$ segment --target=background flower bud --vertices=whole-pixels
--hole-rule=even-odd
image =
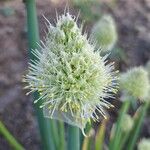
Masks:
[[[143,140],[142,138],[138,145],[138,150],[150,150],[150,139],[143,138]]]
[[[126,114],[125,113],[122,117],[124,118],[122,119],[123,121],[121,125],[121,130],[124,132],[128,132],[132,129],[133,125],[133,122],[134,124],[132,117],[130,115]]]
[[[121,74],[120,79],[120,87],[129,94],[130,94],[136,98],[139,98],[141,100],[145,100],[147,98],[149,91],[149,87],[150,87],[148,75],[147,71],[142,67],[135,67],[131,69],[126,72]]]
[[[117,36],[116,25],[114,19],[109,15],[104,15],[93,27],[92,31],[92,35],[94,40],[94,42],[96,42],[97,47],[100,47],[101,48],[103,52],[105,52],[109,51],[113,48],[117,41],[118,35]]]

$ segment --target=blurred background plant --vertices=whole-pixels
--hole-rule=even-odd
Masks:
[[[142,138],[138,144],[138,150],[149,150],[150,148],[150,139],[143,138],[143,140]]]
[[[0,125],[0,133],[3,137],[0,137],[0,149],[12,149],[7,144],[9,143],[13,149],[19,150],[24,149],[30,149],[35,150],[39,149],[54,150],[60,149],[64,150],[68,149],[97,150],[125,150],[123,149],[132,150],[136,149],[141,150],[149,150],[149,122],[147,121],[149,117],[150,95],[150,60],[149,42],[147,34],[148,34],[147,30],[149,27],[145,21],[145,25],[141,24],[140,20],[148,20],[149,21],[146,15],[146,9],[149,5],[144,6],[149,2],[144,0],[145,5],[139,0],[136,4],[132,1],[110,0],[105,1],[93,0],[73,0],[68,2],[69,8],[72,13],[77,14],[80,10],[79,21],[80,22],[84,21],[87,27],[86,31],[90,34],[91,32],[95,38],[94,42],[101,51],[103,56],[106,52],[110,52],[109,62],[114,61],[116,62],[116,66],[120,71],[120,90],[113,103],[115,107],[109,111],[110,117],[106,120],[100,119],[100,123],[93,122],[87,125],[85,132],[88,136],[84,137],[78,129],[71,129],[72,131],[68,133],[69,128],[62,122],[43,118],[43,114],[37,104],[36,110],[40,129],[41,139],[39,139],[33,143],[31,142],[39,134],[37,133],[32,137],[28,137],[33,132],[32,128],[28,134],[26,135],[28,138],[20,139],[21,135],[14,131],[10,124],[17,123],[17,118],[7,121],[7,119],[3,119],[10,131],[6,128],[2,122]],[[27,0],[23,2],[28,2],[28,15],[22,17],[28,17],[29,41],[30,48],[36,49],[37,45],[36,44],[39,40],[39,34],[34,0]],[[39,20],[41,20],[42,14],[49,17],[49,11],[53,21],[55,15],[53,7],[57,7],[58,14],[61,14],[66,4],[65,0],[61,2],[59,0],[43,2],[39,0],[37,1]],[[15,0],[14,2],[1,2],[3,7],[0,7],[0,21],[2,22],[17,15],[21,21],[22,15],[18,15],[21,9],[16,9],[19,1]],[[23,27],[21,35],[25,40],[27,36],[26,26],[24,22],[21,24]],[[7,35],[14,35],[13,30],[5,29],[8,31],[0,33],[4,37]],[[43,21],[40,21],[40,32],[43,37]],[[29,99],[28,97],[26,100],[21,102],[23,106],[27,105],[26,103]],[[9,37],[6,41],[7,48],[9,48]],[[132,14],[128,8],[129,7],[133,8],[134,12]],[[137,12],[139,12],[139,19],[136,19]],[[24,54],[27,55],[24,51],[23,56],[19,57],[24,60]],[[1,52],[3,57],[5,58],[5,53]],[[23,93],[20,99],[26,96]],[[6,78],[0,76],[2,81]],[[32,125],[33,128],[37,130],[38,128]],[[29,132],[27,127],[24,132]],[[134,19],[135,19],[135,27],[133,27]],[[22,50],[22,44],[18,49]],[[19,52],[14,50],[14,54]],[[11,69],[15,71],[15,66]],[[3,142],[5,138],[8,142]],[[24,108],[22,106],[20,113]],[[19,127],[21,121],[18,121]],[[14,71],[10,70],[9,74]],[[24,120],[22,116],[20,120]],[[11,116],[12,112],[8,114]],[[20,103],[18,99],[17,103]],[[19,20],[18,24],[21,23]],[[18,40],[15,41],[17,44]],[[17,32],[18,29],[14,31]],[[3,83],[1,87],[3,88]]]
[[[94,38],[92,38],[96,44],[97,48],[101,48],[99,49],[104,53],[109,52],[115,45],[117,41],[117,36],[116,25],[114,19],[113,20],[112,16],[108,15],[103,15],[105,16],[102,16],[100,20],[93,26],[92,33],[92,37]]]
[[[74,7],[78,9],[79,9],[80,12],[82,17],[83,17],[85,21],[90,22],[96,21],[96,20],[100,18],[101,15],[100,10],[101,7],[99,6],[101,5],[100,1],[96,0],[72,0],[71,2]]]

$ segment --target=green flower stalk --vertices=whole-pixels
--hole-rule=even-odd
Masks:
[[[104,15],[94,26],[92,30],[92,33],[94,42],[96,42],[97,47],[100,47],[102,51],[102,52],[106,52],[111,50],[113,48],[117,41],[118,37],[117,33],[116,26],[114,19],[109,15]]]
[[[150,139],[143,138],[139,143],[138,146],[138,150],[150,150]]]
[[[54,27],[50,22],[46,19],[48,23],[47,28],[48,28],[48,32],[45,39],[45,42],[41,42],[40,47],[40,51],[36,50],[33,52],[36,58],[37,57],[39,61],[34,61],[30,63],[29,72],[25,78],[25,82],[29,82],[27,88],[31,89],[30,92],[37,91],[40,93],[40,98],[34,102],[42,101],[41,109],[43,108],[45,117],[62,120],[72,125],[77,126],[83,129],[88,121],[91,119],[98,120],[99,118],[96,112],[100,112],[106,118],[106,114],[103,107],[109,108],[113,106],[104,99],[106,98],[113,97],[112,94],[116,93],[117,89],[116,76],[116,72],[114,69],[113,63],[107,63],[107,56],[101,58],[99,51],[96,51],[95,46],[91,44],[87,38],[86,34],[82,34],[82,28],[77,26],[77,19],[73,16],[68,13],[61,16],[57,16],[57,21]]]
[[[134,97],[144,101],[145,100],[147,99],[149,92],[149,87],[150,87],[148,75],[147,71],[142,67],[135,67],[129,70],[125,73],[121,74],[120,79],[120,86],[122,89],[123,90],[128,94],[129,94]]]

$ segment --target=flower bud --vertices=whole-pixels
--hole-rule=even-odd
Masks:
[[[121,125],[121,130],[124,132],[128,132],[132,129],[134,121],[133,123],[133,121],[132,117],[130,115],[126,114],[125,113],[122,117],[124,118],[122,119],[123,121]],[[124,125],[124,123],[125,123],[125,124]]]
[[[150,84],[149,83],[148,74],[146,70],[142,67],[137,67],[133,68],[129,70],[125,73],[121,74],[120,79],[120,86],[122,89],[122,90],[126,92],[132,96],[136,98],[139,98],[141,100],[146,100],[147,96],[148,96]]]
[[[150,150],[150,139],[143,138],[139,143],[138,146],[138,150]]]
[[[117,38],[118,34],[117,36],[116,25],[114,19],[109,15],[104,15],[94,26],[92,30],[92,34],[94,41],[95,42],[96,42],[97,47],[101,48],[102,50],[102,52],[106,52],[111,50],[114,46],[116,44]]]

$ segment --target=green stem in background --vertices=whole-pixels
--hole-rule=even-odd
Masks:
[[[91,139],[90,137],[85,137],[82,144],[82,150],[88,150],[89,146],[90,147],[89,143]]]
[[[68,138],[67,136],[68,142],[68,150],[80,150],[80,132],[78,127],[73,127],[75,126],[68,125]]]
[[[55,145],[56,149],[59,149],[60,145],[59,144],[59,137],[58,128],[57,121],[55,120],[50,120],[51,124],[51,129],[53,137],[53,138]]]
[[[80,132],[80,149],[84,149],[85,150],[86,146],[87,143],[88,144],[91,142],[93,144],[91,141],[93,141],[90,139],[93,139],[89,136],[89,138],[87,138],[82,134],[84,133]],[[93,121],[89,122],[87,122],[85,129],[84,128],[85,134],[89,135],[90,134],[91,131],[92,133],[92,125]],[[88,147],[89,150],[90,148],[90,144],[89,146],[87,145]]]
[[[94,142],[95,144],[94,137],[94,133],[95,135],[94,131],[95,133],[94,129],[91,128],[90,130],[86,132],[88,136],[86,137],[84,137],[83,142],[80,144],[82,145],[81,149],[84,150],[89,150],[94,149]]]
[[[118,148],[121,136],[120,137],[121,133],[121,126],[123,119],[122,121],[122,116],[128,111],[130,104],[130,100],[129,102],[128,100],[124,102],[121,108],[118,119],[116,125],[115,130],[115,134],[113,138],[111,139],[109,147],[110,150],[119,150],[116,148]]]
[[[43,149],[46,150],[55,150],[55,146],[54,144],[53,137],[51,129],[50,119],[46,118],[43,117],[43,113],[38,110],[36,111],[37,113],[38,120],[40,131],[41,137]],[[43,124],[42,122],[43,120]]]
[[[96,135],[95,142],[95,150],[103,150],[104,142],[105,135],[106,129],[106,125],[107,121],[105,118],[102,122]]]
[[[128,145],[128,150],[134,150],[137,139],[139,135],[142,124],[148,108],[149,106],[149,102],[148,102],[144,104],[144,107],[143,105],[139,113],[139,114],[136,118],[134,124],[133,129],[130,134]]]
[[[117,124],[116,127],[117,125],[116,130],[114,144],[114,150],[119,150],[119,145],[122,139],[122,135],[121,137],[122,133],[121,124],[123,124],[123,120],[124,122],[123,117],[127,112],[128,110],[130,105],[130,101],[127,100],[126,103],[125,101],[121,109]]]
[[[38,21],[37,20],[36,7],[35,0],[24,0],[26,6],[27,16],[28,35],[29,49],[30,60],[33,60],[38,59],[30,52],[33,50],[38,48],[37,42],[38,44],[40,40],[39,39]],[[43,117],[43,113],[42,109],[39,108],[40,104],[41,103],[37,103],[35,106],[35,108],[37,115],[40,131],[42,143],[44,148],[44,150],[54,150],[54,141],[53,143],[51,128],[50,119],[45,118]],[[35,92],[34,95],[34,99],[38,99],[39,95],[38,92]]]
[[[61,148],[61,150],[66,150],[66,146],[65,133],[64,122],[60,121],[58,121],[58,126],[59,140],[59,145]]]
[[[23,147],[14,137],[7,129],[1,121],[0,122],[0,134],[2,134],[13,148],[15,149],[13,150],[25,150]]]
[[[122,150],[124,148],[125,144],[129,137],[130,133],[130,131],[126,133],[122,133],[122,137],[121,135],[122,138],[119,143],[118,148],[120,150]]]

